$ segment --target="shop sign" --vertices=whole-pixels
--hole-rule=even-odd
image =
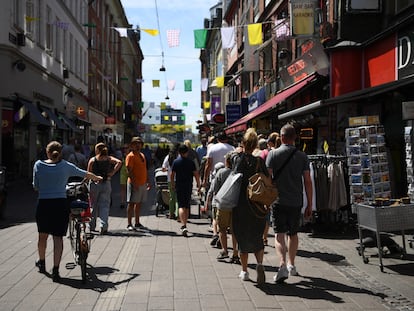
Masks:
[[[328,59],[320,43],[312,40],[308,40],[301,45],[302,55],[285,67],[281,69],[280,74],[283,83],[286,87],[302,80],[315,72],[317,72],[322,75],[326,75],[329,64]]]
[[[414,50],[413,52],[414,44],[414,25],[409,28],[404,30],[398,33],[398,40],[397,44],[398,56],[397,64],[398,80],[414,75]]]
[[[231,125],[233,123],[237,121],[241,118],[241,105],[237,104],[233,105],[226,105],[226,115],[227,125]]]
[[[214,116],[213,114],[212,120],[214,123],[221,124],[225,122],[225,118],[224,114],[215,114]]]
[[[349,127],[363,126],[368,125],[376,125],[380,123],[379,120],[379,116],[377,115],[374,115],[370,116],[366,116],[350,117],[349,120]]]
[[[315,10],[318,4],[316,0],[291,0],[291,32],[293,36],[312,36],[315,31]]]
[[[266,88],[264,87],[261,88],[261,89],[249,96],[249,100],[248,109],[249,112],[255,109],[261,105],[266,101],[266,91],[265,93]]]
[[[105,117],[105,124],[116,124],[116,121],[114,117]]]

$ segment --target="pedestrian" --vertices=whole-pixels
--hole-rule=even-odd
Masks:
[[[228,138],[225,132],[219,132],[217,135],[217,142],[213,143],[214,139],[211,139],[212,143],[208,145],[206,159],[204,177],[202,183],[205,189],[207,194],[212,180],[212,173],[215,166],[218,162],[224,163],[224,156],[235,149],[233,146],[228,143]],[[214,215],[212,215],[212,228],[213,234],[212,241],[209,243],[214,244],[214,240],[218,241],[218,235],[217,224]]]
[[[75,151],[74,147],[76,143],[76,138],[74,137],[70,137],[68,143],[69,144],[63,144],[62,147],[62,152],[63,160],[64,158],[67,162],[69,160],[69,156],[74,153],[75,153]]]
[[[272,206],[273,218],[273,225],[275,234],[275,243],[276,253],[279,258],[279,267],[278,272],[274,277],[275,283],[283,283],[290,275],[293,276],[298,274],[295,264],[295,259],[299,243],[297,234],[299,229],[301,216],[301,211],[303,204],[303,187],[304,187],[308,204],[305,210],[304,218],[309,218],[312,214],[312,182],[311,182],[309,161],[307,156],[304,152],[297,150],[295,146],[296,134],[295,128],[291,124],[287,124],[282,127],[280,132],[282,145],[278,148],[270,151],[267,158],[266,163],[267,168],[278,188],[279,194],[278,198]],[[287,247],[285,240],[287,234]]]
[[[95,231],[98,217],[100,221],[100,234],[106,234],[108,231],[109,209],[110,211],[112,189],[111,182],[111,177],[115,175],[122,165],[122,161],[113,156],[110,156],[108,148],[105,143],[98,143],[95,147],[95,156],[90,159],[88,163],[88,171],[92,172],[95,174],[103,177],[103,181],[97,184],[92,183],[90,187],[90,199],[93,216],[92,220],[90,224],[91,230]]]
[[[53,242],[54,246],[52,278],[55,283],[60,281],[59,267],[63,250],[63,237],[67,231],[69,220],[70,209],[66,194],[66,185],[69,177],[76,176],[91,179],[96,182],[102,181],[102,177],[86,171],[77,167],[73,164],[62,159],[62,145],[56,141],[50,141],[46,148],[47,160],[36,160],[33,169],[33,179],[32,183],[33,187],[38,193],[38,199],[36,213],[36,220],[38,231],[38,252],[39,258],[35,264],[41,273],[46,273],[46,267],[45,260],[48,235],[53,235]]]
[[[232,216],[233,229],[237,240],[242,268],[239,277],[244,281],[249,280],[249,274],[247,270],[248,256],[249,253],[254,253],[257,263],[256,267],[257,277],[257,284],[262,285],[265,281],[265,275],[264,268],[262,263],[264,254],[263,234],[265,226],[265,219],[256,217],[250,205],[247,195],[247,187],[249,178],[257,172],[262,172],[268,175],[264,162],[260,157],[256,157],[252,155],[258,143],[257,134],[253,128],[249,128],[244,135],[242,141],[242,147],[238,147],[238,152],[232,156],[232,167],[235,172],[240,172],[243,174],[238,205],[233,209]]]
[[[86,157],[82,152],[82,146],[79,144],[75,144],[74,149],[74,153],[70,154],[68,161],[74,164],[78,167],[82,169],[86,170],[88,162]]]
[[[128,174],[126,166],[126,156],[129,152],[129,145],[125,143],[121,149],[122,155],[121,159],[122,163],[122,165],[120,169],[120,209],[124,209],[126,206],[127,186]]]
[[[191,141],[189,140],[185,140],[184,143],[188,148],[188,157],[189,159],[194,161],[196,166],[197,171],[199,171],[200,165],[200,160],[196,151],[192,148]]]
[[[180,229],[183,236],[187,237],[188,230],[187,227],[187,221],[190,214],[192,190],[193,190],[193,178],[195,178],[198,191],[200,191],[201,184],[200,183],[199,173],[195,165],[194,161],[188,158],[189,149],[185,144],[181,144],[178,150],[180,157],[174,160],[171,170],[171,176],[170,176],[172,187],[176,192],[179,211],[179,217],[182,224]]]
[[[171,219],[177,219],[178,215],[178,211],[176,194],[175,189],[172,188],[171,177],[171,171],[172,165],[174,161],[178,156],[178,152],[179,144],[176,144],[169,152],[169,153],[164,159],[162,165],[162,170],[167,173],[167,178],[169,194],[169,213],[168,217]]]
[[[148,144],[144,146],[146,147],[142,149],[142,153],[143,153],[146,159],[147,169],[147,170],[151,168],[152,166],[152,150],[150,149]]]
[[[240,263],[240,259],[238,255],[237,245],[237,241],[234,235],[232,225],[232,210],[227,208],[222,204],[217,204],[216,218],[217,226],[218,226],[219,238],[222,248],[217,257],[218,260],[229,258],[228,246],[227,239],[227,231],[230,230],[232,238],[233,255],[230,261],[232,263]],[[218,192],[225,181],[232,171],[231,156],[232,152],[225,155],[225,165],[222,169],[217,170],[213,181],[211,185],[210,190],[213,194],[213,203],[214,201],[214,195]],[[220,164],[219,162],[216,166]]]
[[[201,139],[201,145],[197,146],[196,151],[197,154],[200,161],[206,156],[207,152],[207,137],[203,136]]]
[[[132,137],[130,144],[130,151],[126,157],[126,166],[128,174],[127,189],[127,201],[128,205],[127,210],[127,230],[130,231],[141,229],[146,229],[140,222],[140,215],[142,203],[146,201],[147,195],[150,188],[150,183],[147,169],[147,165],[145,156],[141,151],[144,143],[141,137]],[[133,215],[135,218],[135,223],[132,227],[132,221]]]

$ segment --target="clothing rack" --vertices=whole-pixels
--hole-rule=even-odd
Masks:
[[[311,164],[311,175],[314,188],[313,216],[314,220],[312,226],[312,231],[337,231],[338,229],[343,232],[353,221],[353,217],[351,211],[348,180],[347,156],[341,155],[334,155],[316,154],[307,156]]]

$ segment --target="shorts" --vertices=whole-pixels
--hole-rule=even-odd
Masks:
[[[147,197],[147,192],[146,184],[135,187],[131,183],[127,183],[127,203],[141,203],[146,201]]]
[[[176,193],[178,206],[180,208],[185,208],[190,209],[191,205],[192,185],[190,184],[188,188],[184,187],[180,188],[181,189],[176,189]]]
[[[62,237],[66,235],[67,230],[69,221],[70,209],[69,204],[69,200],[65,198],[57,198],[55,199],[39,199],[36,211],[36,221],[39,233],[45,233],[50,234],[54,236],[58,236]]]
[[[301,212],[302,206],[296,207],[277,204],[272,204],[273,212],[273,228],[275,233],[285,233],[290,236],[295,235],[299,232],[300,224]]]
[[[217,209],[216,219],[219,230],[220,231],[222,232],[227,231],[228,228],[232,229],[232,211],[230,210],[223,210]]]

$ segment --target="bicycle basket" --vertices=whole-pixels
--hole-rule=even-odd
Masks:
[[[79,199],[83,201],[87,201],[89,191],[88,187],[85,182],[71,182],[66,185],[66,193],[68,198],[73,199]]]

